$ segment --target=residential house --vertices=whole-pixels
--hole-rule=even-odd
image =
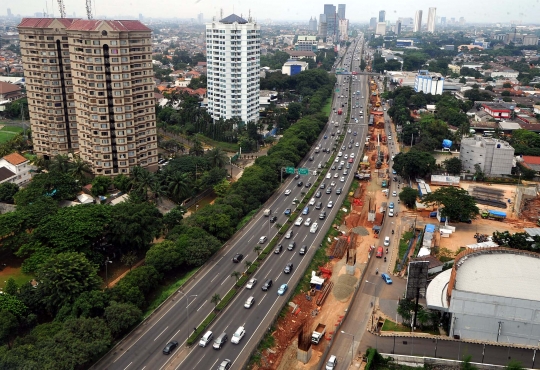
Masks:
[[[35,168],[29,164],[30,163],[28,159],[18,153],[12,153],[7,155],[0,159],[0,183],[6,182],[10,182],[14,183],[18,185],[22,185],[26,183],[31,180],[31,172],[29,172]]]
[[[25,96],[24,95],[21,88],[17,85],[6,82],[1,82],[0,80],[0,102],[4,101],[8,101],[11,102],[21,98]]]

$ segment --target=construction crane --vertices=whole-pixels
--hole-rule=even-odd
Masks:
[[[57,0],[60,12],[60,16],[61,18],[65,18],[66,15],[65,8],[63,1],[64,0]]]
[[[93,19],[92,12],[92,0],[86,0],[86,7],[87,17],[89,20]]]

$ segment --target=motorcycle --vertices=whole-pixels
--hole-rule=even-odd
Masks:
[[[394,234],[394,230],[392,230],[392,236]]]
[[[386,262],[387,261],[385,256],[384,258],[384,262]]]
[[[376,270],[376,275],[378,275],[379,271],[378,272],[378,267]]]

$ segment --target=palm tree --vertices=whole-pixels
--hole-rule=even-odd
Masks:
[[[49,164],[49,161],[47,160],[42,156],[38,155],[33,160],[32,159],[30,163],[35,166],[40,170],[44,169],[48,169],[47,168]]]
[[[248,261],[250,260],[245,260],[244,264],[246,268],[246,270],[250,268],[253,263],[254,262]]]
[[[52,171],[60,172],[64,173],[68,173],[70,169],[71,165],[70,164],[70,160],[68,156],[64,154],[58,154],[50,161],[49,168]]]
[[[85,175],[91,175],[92,171],[89,163],[83,160],[80,156],[76,155],[70,165],[70,168],[68,172],[71,176],[77,180],[81,181],[84,179]]]
[[[233,271],[230,276],[235,278],[237,282],[239,280],[242,275],[242,273],[238,271]]]
[[[219,294],[215,293],[211,298],[211,303],[213,303],[217,308],[217,306],[221,300],[221,298]]]
[[[260,255],[260,251],[263,249],[261,245],[256,245],[258,246],[255,246],[253,250],[257,253],[257,257],[258,256]]]
[[[189,152],[190,155],[199,156],[200,156],[204,155],[204,148],[200,140],[196,137],[193,141],[193,145]]]
[[[168,195],[167,194],[167,191],[166,186],[162,185],[162,184],[154,175],[154,180],[150,187],[150,189],[157,204],[164,196]]]
[[[138,166],[135,166],[132,171],[132,175],[134,186],[135,191],[143,195],[144,199],[147,199],[148,195],[148,192],[151,188],[154,182],[154,175],[147,170]]]
[[[225,152],[220,148],[219,147],[215,147],[208,151],[206,155],[210,162],[213,168],[214,167],[223,168],[223,167],[230,162],[229,158]]]
[[[188,174],[179,172],[174,172],[167,177],[167,188],[171,197],[178,201],[185,198],[190,194],[191,184],[191,180]]]
[[[128,265],[131,272],[132,267],[138,259],[137,254],[133,251],[131,251],[126,254],[122,255],[121,260],[121,262],[125,264],[127,267]]]
[[[421,328],[423,329],[424,325],[430,320],[430,316],[429,312],[422,307],[420,306],[416,316],[417,320],[419,323]]]

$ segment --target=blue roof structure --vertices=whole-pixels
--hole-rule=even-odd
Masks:
[[[235,22],[241,24],[247,24],[248,22],[248,21],[240,17],[235,14],[232,14],[220,20],[220,23],[229,24],[231,24]]]
[[[435,225],[431,224],[426,224],[425,229],[426,232],[431,232],[432,234],[435,230]]]

